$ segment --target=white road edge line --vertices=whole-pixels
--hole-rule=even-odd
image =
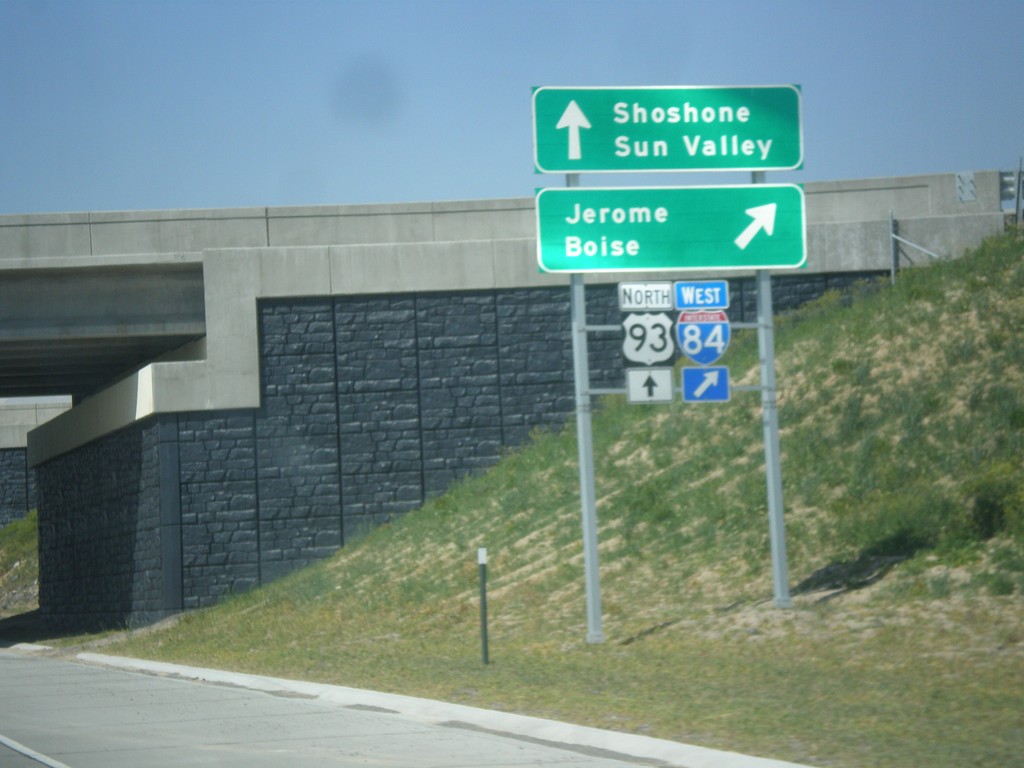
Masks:
[[[71,768],[63,763],[33,750],[19,743],[0,734],[0,743],[30,759],[40,763],[50,768]]]

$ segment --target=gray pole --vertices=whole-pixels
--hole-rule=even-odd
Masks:
[[[782,478],[777,406],[774,349],[773,313],[770,274],[765,270],[757,270],[757,315],[759,348],[761,369],[763,430],[765,447],[766,476],[775,607],[784,608],[792,607],[789,591],[787,554],[783,512]]]
[[[601,601],[598,550],[596,495],[591,416],[592,407],[591,403],[584,279],[582,274],[571,274],[571,327],[577,419],[577,430],[582,528],[584,557],[587,621],[587,643],[603,643],[605,638],[602,628]],[[567,175],[567,186],[578,186],[578,175]]]
[[[591,416],[591,396],[589,390],[589,372],[586,330],[586,314],[583,275],[573,274],[571,278],[572,334],[574,365],[581,506],[588,629],[587,643],[600,643],[604,641],[602,626],[600,584],[599,571],[595,480]]]
[[[792,608],[788,582],[788,566],[783,507],[781,456],[779,437],[774,342],[773,308],[771,286],[771,276],[767,270],[756,270],[758,339],[761,376],[762,413],[765,454],[767,494],[773,579],[774,602],[777,608]],[[765,183],[765,172],[753,172],[751,178],[753,184]]]

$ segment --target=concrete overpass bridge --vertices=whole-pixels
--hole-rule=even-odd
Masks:
[[[0,524],[36,499],[40,510],[41,605],[54,621],[69,624],[142,620],[211,602],[331,553],[354,531],[415,507],[456,478],[496,461],[501,445],[520,443],[534,426],[555,423],[571,411],[567,276],[537,273],[533,199],[408,204],[0,216],[0,398],[69,394],[75,405],[55,418],[40,409],[0,421]],[[866,274],[888,273],[892,262],[888,214],[896,216],[901,236],[939,254],[954,256],[1004,228],[998,171],[807,184],[808,268],[774,278],[793,292],[783,307]],[[616,318],[611,286],[627,275],[588,278],[591,316]],[[616,342],[593,348],[595,375],[613,383],[620,374]],[[743,274],[736,273],[734,307],[744,313]]]

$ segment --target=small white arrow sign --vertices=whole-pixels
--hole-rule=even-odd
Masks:
[[[673,384],[674,368],[626,368],[627,398],[628,402],[633,404],[656,403],[671,403],[674,397]]]
[[[705,373],[702,383],[694,390],[693,395],[694,399],[700,399],[707,391],[710,388],[718,385],[720,373],[718,370],[712,370]]]
[[[744,212],[754,219],[735,240],[735,244],[743,251],[747,247],[759,231],[763,229],[768,236],[772,235],[776,216],[777,204],[772,203],[750,208]]]
[[[575,101],[571,100],[557,124],[556,129],[568,128],[568,160],[581,160],[580,129],[590,129],[591,125],[587,118]]]

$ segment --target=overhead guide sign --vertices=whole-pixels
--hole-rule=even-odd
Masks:
[[[796,85],[774,86],[750,86],[546,87],[537,88],[533,94],[535,166],[542,173],[561,173],[647,171],[793,170],[803,166],[801,91]]]
[[[701,270],[793,268],[802,266],[806,259],[804,197],[802,188],[792,184],[765,184],[744,186],[620,188],[549,188],[538,191],[536,198],[539,267],[547,272],[583,272],[697,269]]]

